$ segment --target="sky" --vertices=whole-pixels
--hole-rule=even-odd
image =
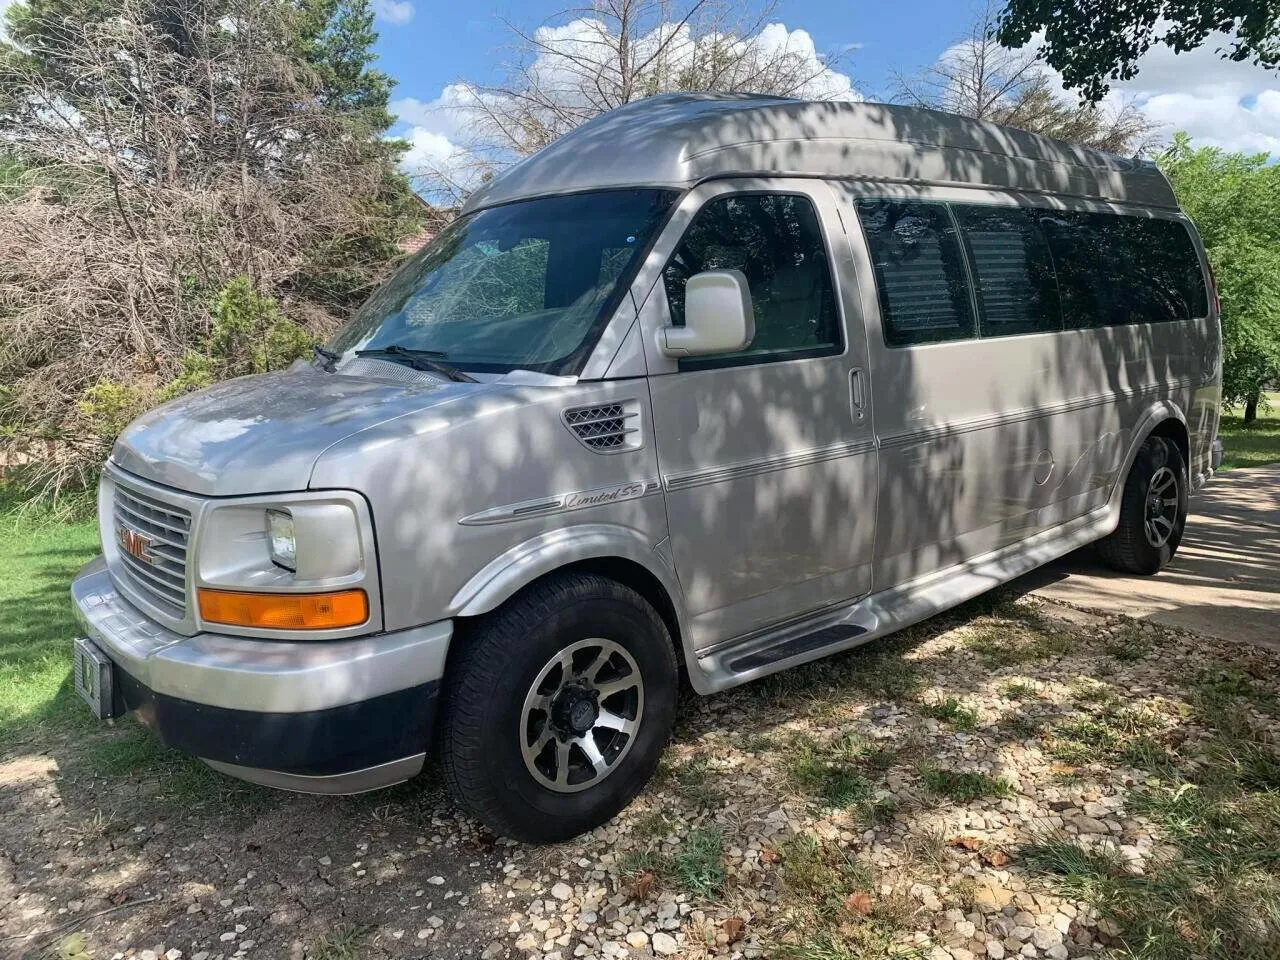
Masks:
[[[563,0],[374,0],[380,67],[397,81],[392,108],[402,119],[394,132],[413,143],[406,166],[446,157],[466,132],[458,130],[458,113],[444,109],[450,83],[495,83],[514,54],[508,22],[530,31],[541,25],[561,26],[581,13],[556,16],[569,5]],[[979,0],[779,0],[771,12],[769,30],[786,38],[790,49],[806,48],[837,57],[824,89],[870,100],[891,98],[895,72],[911,75],[928,66],[968,32]],[[1217,58],[1212,40],[1202,48],[1179,56],[1161,47],[1144,56],[1136,79],[1116,85],[1115,96],[1133,99],[1158,126],[1157,135],[1167,139],[1175,130],[1186,130],[1195,142],[1250,152],[1269,152],[1280,159],[1280,73]],[[673,10],[687,0],[671,0]],[[14,0],[0,0],[1,11]]]
[[[495,83],[514,54],[513,37],[505,20],[529,31],[541,25],[562,26],[574,15],[555,15],[565,7],[553,0],[372,0],[377,15],[379,66],[397,80],[392,109],[402,119],[395,132],[413,143],[405,166],[412,167],[446,158],[466,132],[458,129],[458,113],[447,110],[451,83]],[[851,96],[884,100],[892,96],[894,72],[912,74],[931,64],[966,33],[973,17],[973,6],[953,0],[780,0],[768,19],[793,48],[810,43],[818,53],[838,56],[828,80]],[[1137,79],[1116,86],[1115,95],[1134,100],[1158,126],[1157,135],[1167,139],[1175,130],[1187,130],[1195,142],[1251,152],[1268,151],[1280,157],[1280,75],[1256,67],[1224,61],[1215,55],[1210,45],[1180,56],[1161,48],[1144,56]]]

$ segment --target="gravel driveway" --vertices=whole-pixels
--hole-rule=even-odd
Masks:
[[[687,696],[658,780],[614,822],[573,844],[538,849],[494,839],[455,811],[430,780],[359,798],[307,798],[239,785],[169,752],[156,755],[129,721],[104,734],[88,728],[0,756],[0,956],[231,958],[469,957],[500,958],[783,956],[821,960],[910,955],[932,958],[1075,957],[1129,949],[1152,929],[1121,896],[1131,885],[1191,856],[1166,809],[1223,767],[1219,746],[1230,732],[1238,757],[1259,744],[1260,788],[1241,774],[1222,795],[1241,805],[1280,788],[1280,761],[1275,760],[1277,658],[1270,652],[1005,594],[987,598],[879,644],[711,698]],[[1261,905],[1227,945],[1276,944],[1280,922]],[[1188,926],[1169,934],[1195,953],[1221,934],[1191,900]],[[1105,900],[1074,878],[1089,868],[1116,888]],[[1277,865],[1262,863],[1255,887],[1263,897],[1275,892]]]

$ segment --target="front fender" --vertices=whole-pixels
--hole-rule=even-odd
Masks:
[[[549,530],[510,548],[491,561],[469,579],[452,597],[447,610],[448,616],[476,616],[493,610],[526,586],[543,576],[571,564],[591,559],[618,558],[637,563],[658,579],[666,591],[683,623],[682,594],[668,555],[659,546],[655,549],[640,531],[618,524],[596,523]]]

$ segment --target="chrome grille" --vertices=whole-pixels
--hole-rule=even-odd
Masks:
[[[599,452],[612,452],[635,449],[640,446],[641,435],[637,424],[639,413],[637,405],[632,400],[620,403],[607,404],[567,409],[564,413],[565,423],[583,444]]]
[[[133,587],[161,608],[179,619],[185,616],[187,604],[186,579],[186,564],[191,520],[190,513],[184,508],[165,503],[149,494],[124,486],[117,480],[114,493],[114,531],[119,561],[118,571],[122,572]],[[122,528],[149,540],[144,553],[151,559],[150,563],[133,555],[122,544]]]

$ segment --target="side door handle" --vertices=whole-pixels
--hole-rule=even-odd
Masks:
[[[853,368],[850,372],[850,384],[852,412],[856,421],[865,418],[865,397],[864,372],[862,368]]]

